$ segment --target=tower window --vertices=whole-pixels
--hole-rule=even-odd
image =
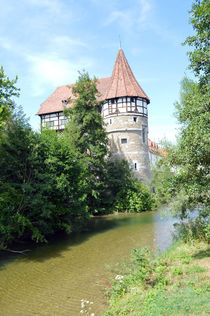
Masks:
[[[112,119],[110,119],[110,124],[112,124]]]
[[[137,122],[137,117],[133,117],[133,121],[136,122]]]
[[[137,100],[137,106],[141,106],[142,104],[142,100],[138,99]]]
[[[137,163],[134,163],[134,170],[137,170]]]
[[[127,138],[122,138],[121,141],[122,145],[123,144],[127,143]]]

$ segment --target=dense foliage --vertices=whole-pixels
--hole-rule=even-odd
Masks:
[[[17,76],[14,80],[11,80],[5,75],[3,67],[1,65],[0,72],[0,131],[5,124],[5,122],[11,112],[14,108],[14,102],[12,99],[12,97],[17,96],[19,95],[19,91],[16,87],[15,84],[17,80]]]
[[[150,210],[152,206],[153,202],[152,199],[151,194],[148,187],[147,187],[142,183],[135,179],[131,179],[131,182],[128,187],[128,185],[124,187],[117,193],[115,201],[113,205],[113,209],[116,211],[121,212],[126,211],[130,213],[137,213],[143,211]]]
[[[188,52],[190,63],[189,67],[194,71],[195,75],[199,76],[200,82],[207,85],[210,71],[210,47],[209,43],[210,33],[210,26],[209,28],[210,17],[209,0],[196,0],[192,6],[190,21],[195,31],[195,35],[187,37],[186,42],[185,40],[184,45],[188,44],[191,47],[195,49],[189,52]]]
[[[82,173],[82,167],[77,161],[74,154],[62,138],[57,137],[56,132],[48,131],[41,134],[34,133],[26,122],[21,118],[15,117],[8,122],[7,129],[1,137],[0,156],[0,219],[1,243],[6,244],[14,239],[24,236],[36,241],[46,241],[46,236],[58,230],[62,230],[71,231],[75,221],[79,217],[81,221],[87,216],[86,210],[85,199],[83,191],[83,183],[81,179]]]
[[[105,129],[103,119],[100,113],[100,109],[102,102],[98,102],[96,98],[98,92],[96,86],[96,79],[92,80],[86,72],[80,73],[78,81],[73,88],[73,93],[76,99],[72,101],[73,106],[65,111],[67,117],[69,122],[64,132],[64,135],[77,155],[77,159],[82,160],[86,170],[86,185],[87,203],[90,214],[102,214],[117,211],[122,212],[126,211],[131,212],[139,212],[151,209],[152,202],[150,192],[145,186],[132,178],[132,174],[127,162],[118,160],[112,161],[109,159],[110,155],[108,148],[108,138]]]
[[[72,89],[75,99],[71,101],[72,107],[66,109],[65,114],[68,118],[68,124],[65,129],[64,136],[67,140],[74,151],[78,160],[82,161],[85,167],[86,173],[85,180],[86,178],[86,190],[88,205],[91,213],[103,212],[103,207],[101,202],[103,198],[103,194],[105,189],[106,175],[106,160],[105,158],[108,154],[108,141],[107,134],[103,125],[103,119],[99,111],[101,104],[102,103],[97,101],[96,97],[98,93],[96,86],[96,79],[91,80],[87,73],[84,72],[79,74],[79,77],[77,82]]]
[[[210,146],[209,142],[210,128],[210,114],[209,110],[210,100],[208,76],[209,78],[209,48],[207,44],[209,32],[209,23],[207,23],[209,16],[208,1],[196,1],[193,5],[191,22],[196,32],[195,36],[188,37],[185,43],[194,46],[194,51],[190,53],[190,65],[198,79],[198,83],[186,78],[182,81],[181,87],[180,102],[176,102],[176,115],[180,128],[176,146],[171,146],[167,158],[160,160],[158,168],[156,178],[159,176],[161,181],[156,186],[156,200],[160,203],[175,200],[175,210],[181,218],[187,217],[190,213],[187,211],[197,209],[200,217],[197,219],[199,228],[204,227],[204,236],[208,238],[207,227],[207,218],[209,211],[209,180]]]
[[[6,117],[2,112],[1,116],[4,120],[4,127],[0,132],[0,248],[5,248],[15,240],[26,238],[38,242],[46,242],[49,236],[58,231],[64,231],[69,232],[82,229],[88,218],[94,214],[103,214],[117,211],[140,212],[151,208],[151,198],[149,192],[144,185],[133,179],[128,164],[124,161],[109,161],[108,142],[101,115],[98,110],[100,105],[96,100],[97,89],[94,81],[89,78],[88,74],[84,73],[80,77],[73,90],[77,98],[72,108],[65,112],[69,119],[69,123],[64,133],[58,134],[54,131],[46,129],[41,134],[33,131],[21,111],[12,106]],[[13,89],[13,82],[8,82],[8,89]],[[17,89],[11,90],[11,98]]]
[[[167,158],[163,159],[159,162],[159,171],[156,176],[156,184],[161,184],[156,186],[156,190],[159,203],[166,202],[178,195],[179,197],[179,202],[178,209],[184,214],[187,209],[192,208],[196,205],[204,206],[209,204],[209,199],[208,197],[209,171],[209,113],[208,109],[209,105],[209,95],[196,83],[186,78],[182,81],[181,94],[181,101],[176,103],[177,114],[177,118],[180,124],[180,132],[176,147],[171,144],[168,153]]]

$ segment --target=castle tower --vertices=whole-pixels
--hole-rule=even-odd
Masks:
[[[148,115],[147,106],[150,102],[148,97],[140,86],[135,78],[122,49],[120,49],[113,70],[104,98],[106,100],[102,107],[102,116],[103,116],[110,141],[110,148],[113,156],[111,157],[127,160],[134,171],[136,177],[146,182],[149,177],[149,166],[148,143]]]
[[[150,102],[148,97],[138,83],[129,65],[122,49],[120,49],[117,57],[111,77],[101,78],[97,80],[97,86],[100,96],[97,96],[98,101],[106,100],[103,104],[101,113],[104,119],[110,142],[110,148],[112,153],[112,157],[127,160],[132,167],[136,177],[146,182],[149,175],[148,133],[148,117],[147,106]],[[38,112],[41,120],[41,126],[60,131],[64,130],[67,121],[63,114],[64,107],[73,106],[68,101],[69,98],[74,99],[75,97],[72,92],[73,84],[57,87],[50,97],[42,103]]]

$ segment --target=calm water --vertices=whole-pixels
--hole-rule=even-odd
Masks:
[[[92,311],[97,316],[102,315],[106,307],[106,302],[104,298],[104,289],[107,285],[109,280],[114,277],[111,267],[113,267],[114,263],[122,261],[125,256],[127,256],[134,247],[139,248],[145,246],[149,247],[151,251],[163,250],[169,246],[171,242],[172,221],[168,218],[162,218],[159,212],[150,212],[134,215],[115,215],[98,218],[94,218],[89,227],[89,231],[76,235],[60,238],[49,245],[43,246],[35,249],[26,255],[8,259],[1,259],[0,264],[0,316],[24,316],[39,315],[58,316],[62,315],[69,316],[75,316],[80,315],[81,305],[80,299],[93,300]]]

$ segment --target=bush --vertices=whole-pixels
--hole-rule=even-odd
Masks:
[[[135,179],[132,179],[131,184],[130,182],[130,187],[125,190],[123,187],[118,193],[116,197],[115,204],[114,202],[113,209],[114,211],[121,212],[136,213],[144,211],[151,210],[153,202],[151,194],[148,187],[142,183]]]
[[[16,239],[24,238],[28,238],[37,242],[47,242],[47,236],[61,230],[69,232],[74,229],[88,217],[87,208],[86,197],[84,193],[84,182],[81,178],[84,169],[82,163],[75,158],[74,154],[65,139],[57,136],[54,131],[46,131],[40,135],[32,131],[30,127],[25,121],[15,118],[8,123],[7,128],[1,136],[0,149],[0,232],[1,237],[0,244],[1,249],[5,247]]]
[[[176,236],[177,238],[181,238],[183,241],[188,242],[192,240],[204,240],[208,242],[210,242],[210,221],[209,223],[210,216],[201,216],[201,213],[197,218],[193,219],[188,219],[186,222],[182,221],[180,223],[176,224]]]

